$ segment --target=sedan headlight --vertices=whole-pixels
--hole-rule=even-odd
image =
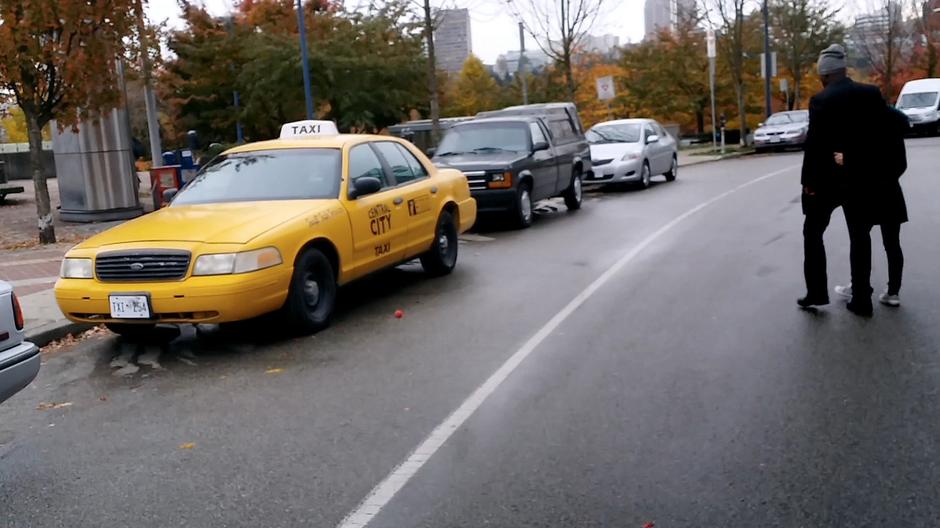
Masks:
[[[641,154],[637,152],[628,152],[622,157],[621,161],[630,161],[639,159],[641,156]]]
[[[212,254],[202,255],[197,258],[193,272],[194,276],[217,275],[245,273],[259,270],[282,264],[282,259],[278,250],[274,246],[257,250],[237,253]]]
[[[82,279],[91,279],[93,276],[93,271],[92,260],[87,258],[65,258],[62,262],[59,275],[63,278]]]

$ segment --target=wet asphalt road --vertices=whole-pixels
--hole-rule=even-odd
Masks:
[[[548,335],[373,518],[371,527],[530,526],[771,526],[940,526],[940,312],[938,275],[940,216],[939,140],[910,141],[910,170],[903,180],[913,221],[901,230],[908,263],[900,310],[878,307],[871,321],[854,317],[838,301],[814,313],[797,310],[794,301],[802,292],[798,154],[763,156],[690,167],[676,181],[644,191],[592,192],[578,214],[546,211],[528,231],[484,231],[462,243],[458,270],[447,278],[428,280],[414,264],[348,287],[334,326],[311,338],[277,338],[266,325],[196,336],[189,330],[165,346],[136,346],[109,337],[49,358],[34,386],[0,406],[0,527],[211,526],[336,526],[490,375],[597,278],[640,243],[644,247]],[[840,212],[827,235],[832,283],[848,277],[848,243]],[[874,284],[885,281],[884,257],[874,230]],[[672,226],[671,220],[717,197],[722,197]],[[72,405],[40,412],[39,403],[67,403]],[[782,170],[779,174],[739,189],[740,185]]]

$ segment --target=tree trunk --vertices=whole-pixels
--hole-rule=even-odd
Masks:
[[[801,78],[797,76],[794,80],[794,92],[793,96],[792,101],[793,106],[790,108],[800,108],[801,88]]]
[[[424,0],[424,25],[428,57],[428,87],[430,99],[430,116],[432,124],[432,143],[435,148],[440,140],[440,109],[436,63],[436,58],[433,31],[433,22],[431,13],[430,0]]]
[[[928,41],[927,56],[927,73],[926,77],[931,78],[935,77],[936,75],[938,64],[938,55],[935,43],[931,41]]]
[[[703,135],[705,131],[705,117],[703,109],[700,108],[695,110],[697,133],[699,135]]]
[[[572,54],[570,48],[564,51],[563,63],[568,101],[575,102],[575,86],[572,63]]]
[[[53,218],[51,213],[50,198],[45,175],[42,169],[42,132],[35,116],[27,116],[28,126],[28,134],[30,150],[30,162],[34,187],[38,221],[39,243],[44,244],[51,244],[56,242]]]

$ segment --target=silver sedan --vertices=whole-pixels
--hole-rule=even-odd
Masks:
[[[0,280],[0,402],[4,401],[28,385],[36,376],[40,367],[40,358],[38,346],[24,340],[24,323],[21,309],[17,298],[13,292],[12,286]]]
[[[765,123],[761,123],[754,133],[754,144],[758,152],[774,148],[795,147],[802,147],[806,139],[809,123],[809,114],[807,110],[797,110],[776,113],[771,115]]]
[[[644,188],[650,187],[651,178],[658,175],[664,175],[667,181],[674,181],[678,175],[677,141],[663,129],[654,119],[624,119],[598,123],[587,132],[586,136],[590,145],[593,170],[584,183],[634,183]]]

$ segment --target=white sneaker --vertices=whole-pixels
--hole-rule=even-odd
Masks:
[[[843,286],[839,285],[835,286],[834,289],[835,293],[843,297],[850,299],[852,298],[852,289],[851,284]]]
[[[879,296],[879,300],[882,304],[893,307],[900,307],[900,302],[899,295],[891,295],[886,291]]]

